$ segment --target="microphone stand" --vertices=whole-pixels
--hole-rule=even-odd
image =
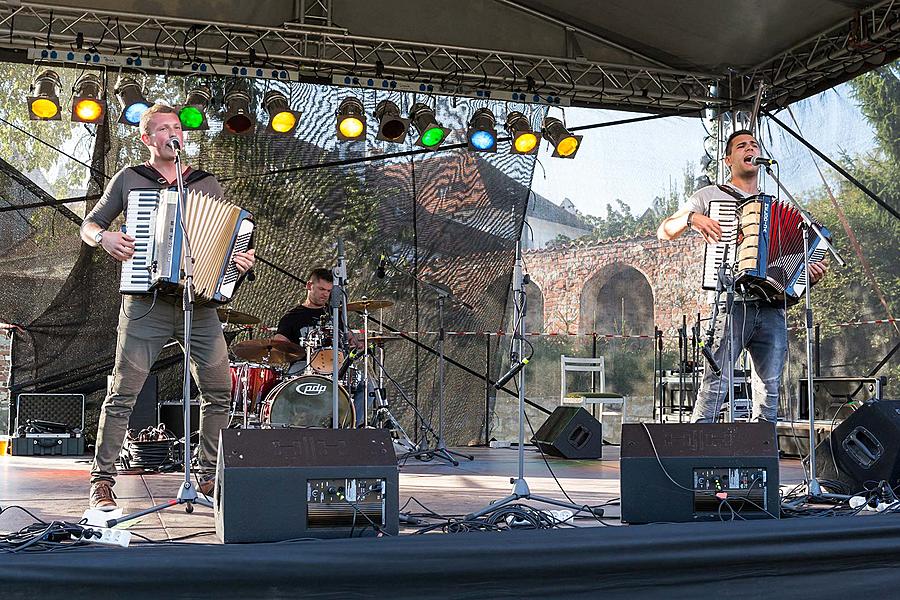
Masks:
[[[340,340],[342,323],[346,323],[346,304],[344,290],[346,283],[346,268],[343,241],[339,236],[337,242],[337,264],[333,270],[334,283],[331,291],[330,302],[332,313],[332,404],[333,411],[332,420],[332,429],[339,429],[339,384],[340,380],[339,373],[340,368],[339,359]],[[343,310],[344,321],[341,321],[341,314]],[[350,426],[355,428],[355,420]]]
[[[424,280],[409,272],[393,262],[389,262],[391,268],[410,277],[426,286],[436,294],[438,300],[439,318],[438,361],[438,390],[439,418],[438,429],[436,433],[437,440],[434,448],[423,448],[419,447],[397,458],[403,460],[411,456],[423,461],[427,461],[438,458],[446,461],[454,466],[459,466],[459,462],[453,456],[461,457],[471,461],[475,460],[473,455],[457,452],[447,448],[444,438],[445,371],[445,360],[444,345],[446,335],[444,323],[444,309],[446,301],[459,304],[470,310],[474,310],[473,306],[454,296],[450,288],[441,284]],[[420,417],[425,428],[435,434],[433,427]],[[423,437],[422,444],[426,443]]]
[[[521,252],[521,241],[516,241],[516,257],[513,275],[514,320],[513,348],[522,367],[518,370],[518,413],[519,421],[518,444],[518,477],[512,481],[514,486],[511,494],[499,500],[492,502],[484,508],[467,515],[464,520],[471,520],[492,512],[503,506],[523,499],[527,499],[573,510],[576,514],[583,511],[595,516],[603,516],[603,510],[531,494],[524,472],[525,380],[525,364],[522,360],[524,353],[524,316],[526,312],[526,300],[524,267]]]
[[[175,498],[141,511],[135,512],[117,519],[108,520],[105,525],[110,528],[120,523],[135,519],[176,505],[185,504],[185,513],[192,514],[194,503],[211,508],[214,504],[204,496],[199,496],[191,480],[191,460],[190,441],[191,437],[190,392],[190,372],[191,338],[195,293],[193,285],[194,268],[190,245],[190,237],[184,226],[184,217],[186,213],[186,192],[183,181],[180,144],[175,143],[174,147],[178,201],[177,218],[181,225],[182,231],[183,252],[182,257],[184,329],[183,349],[184,353],[182,390],[184,435],[183,448],[184,479]]]
[[[815,437],[815,420],[813,378],[813,358],[814,354],[813,339],[813,315],[810,292],[811,282],[809,274],[809,262],[810,232],[814,233],[818,240],[834,257],[839,266],[845,266],[845,262],[835,248],[812,220],[811,216],[789,192],[774,173],[770,165],[764,169],[801,215],[802,222],[799,226],[802,232],[804,245],[803,263],[806,276],[806,283],[804,292],[805,306],[806,352],[807,366],[807,398],[809,414],[809,463],[807,491],[809,496],[830,499],[844,500],[850,497],[844,495],[823,493],[820,485],[816,477]]]

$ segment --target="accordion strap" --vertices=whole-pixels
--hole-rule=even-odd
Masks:
[[[163,176],[154,168],[146,164],[142,164],[129,167],[135,173],[163,187],[168,187],[171,185],[164,176]],[[184,185],[189,185],[213,175],[208,172],[196,169],[190,169],[184,181]]]
[[[737,200],[742,202],[748,199],[739,193],[729,186],[719,184],[721,185],[717,185],[718,189],[725,193],[731,196]]]

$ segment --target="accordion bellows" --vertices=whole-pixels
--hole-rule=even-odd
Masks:
[[[234,253],[246,251],[250,246],[254,224],[250,213],[222,199],[193,191],[187,192],[183,218],[180,210],[177,190],[135,189],[129,193],[125,229],[135,240],[135,252],[132,258],[122,264],[120,287],[121,293],[138,294],[147,293],[158,287],[183,287],[182,261],[188,242],[194,262],[194,286],[196,294],[200,299],[227,302],[233,297],[240,274],[232,259]]]
[[[720,222],[722,229],[722,238],[719,243],[707,245],[704,263],[704,289],[715,289],[720,264],[725,261],[726,266],[733,266],[736,287],[772,302],[784,301],[789,305],[796,303],[804,293],[807,281],[804,265],[804,247],[801,214],[796,208],[769,195],[760,194],[740,203],[728,200],[710,202],[710,217]],[[826,249],[815,234],[811,234],[809,244],[809,263],[824,259]],[[827,228],[814,221],[826,237],[831,238]]]

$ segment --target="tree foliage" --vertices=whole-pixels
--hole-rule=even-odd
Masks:
[[[841,268],[832,261],[829,275],[813,288],[814,315],[823,332],[823,365],[831,365],[833,374],[867,374],[900,338],[892,325],[863,325],[856,327],[840,327],[841,323],[882,319],[889,314],[897,318],[900,312],[900,222],[856,186],[842,179],[833,189],[836,203],[832,201],[826,188],[815,190],[808,202],[809,211],[828,227],[847,264]],[[895,63],[855,78],[850,84],[861,111],[873,128],[876,144],[875,150],[864,155],[843,157],[844,166],[858,179],[892,207],[900,207],[900,187],[896,175],[900,161],[900,71]],[[900,363],[895,359],[878,373],[889,377],[890,395],[900,389]],[[852,243],[842,224],[839,212],[843,214],[858,242],[858,250]],[[802,304],[791,312],[792,325],[802,326]],[[871,278],[857,252],[862,253],[871,268]],[[887,305],[881,303],[873,277]]]

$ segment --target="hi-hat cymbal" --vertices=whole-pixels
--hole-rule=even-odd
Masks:
[[[248,361],[278,363],[290,363],[302,357],[305,353],[300,346],[289,341],[285,341],[269,339],[252,339],[235,344],[231,349],[235,355]]]
[[[395,335],[375,335],[367,337],[370,344],[378,345],[382,344],[386,342],[397,341],[403,339],[399,336]]]
[[[393,301],[385,300],[374,300],[367,299],[363,300],[348,302],[346,310],[360,312],[366,310],[374,310],[391,307],[394,303]]]
[[[221,307],[217,309],[217,314],[220,321],[224,323],[240,325],[252,325],[260,323],[261,320],[259,318],[249,314],[236,311],[227,307]]]

